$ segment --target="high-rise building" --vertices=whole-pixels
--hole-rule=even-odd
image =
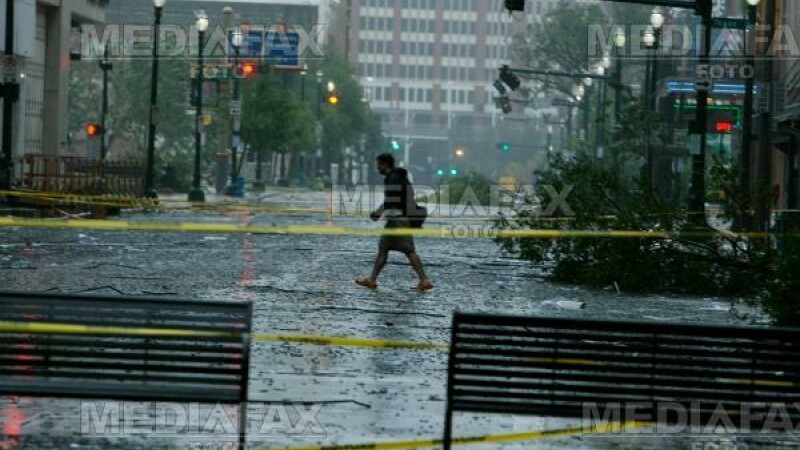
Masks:
[[[426,167],[426,163],[416,159],[435,157],[436,148],[452,148],[454,130],[460,126],[476,133],[482,133],[496,125],[499,114],[495,106],[493,82],[497,78],[500,67],[516,60],[514,53],[516,39],[524,38],[525,28],[557,5],[556,0],[528,0],[525,13],[509,14],[502,1],[490,0],[341,0],[339,18],[345,25],[339,27],[339,47],[356,68],[366,89],[365,96],[375,112],[382,117],[384,134],[409,142],[405,147],[428,147],[428,151],[404,156],[404,163]]]

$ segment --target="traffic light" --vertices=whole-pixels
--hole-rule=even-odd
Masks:
[[[516,75],[508,65],[503,65],[500,70],[500,81],[501,81],[510,87],[512,91],[516,90],[521,86],[521,82],[520,78]]]
[[[403,146],[401,142],[400,141],[396,139],[392,139],[389,146],[390,150],[394,153],[398,153],[402,151],[403,150]]]
[[[86,131],[88,137],[98,137],[105,133],[102,124],[96,123],[91,122],[87,124]]]
[[[506,153],[510,152],[512,147],[511,144],[507,143],[499,143],[497,146],[497,147],[501,152]]]
[[[450,173],[451,176],[458,176],[459,174],[459,170],[456,168],[451,168]]]
[[[525,6],[526,0],[506,0],[505,5],[508,10],[512,12],[517,11],[523,11],[525,10]]]
[[[494,86],[497,91],[498,91],[499,95],[503,96],[507,94],[507,90],[505,86],[499,79],[494,82]]]
[[[329,105],[334,106],[335,106],[341,103],[341,98],[338,93],[334,92],[329,92],[326,96],[326,100]]]
[[[439,177],[443,177],[445,174],[445,170],[441,168],[439,168],[438,170],[437,168],[436,175]]]
[[[235,69],[235,76],[238,78],[249,78],[257,74],[258,70],[257,65],[252,62],[242,62],[238,63]]]
[[[503,95],[496,98],[496,101],[498,109],[501,109],[504,114],[510,114],[513,110],[510,99],[507,95]]]

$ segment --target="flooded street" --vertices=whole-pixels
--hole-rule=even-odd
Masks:
[[[367,236],[213,234],[169,232],[159,233],[18,229],[0,229],[3,288],[73,293],[253,301],[255,306],[254,329],[256,334],[332,336],[447,344],[452,311],[632,320],[673,321],[692,323],[742,323],[727,300],[626,295],[617,294],[614,289],[594,291],[546,282],[540,269],[502,255],[493,241],[482,239],[417,239],[417,246],[437,289],[423,295],[410,290],[415,277],[404,258],[393,254],[376,292],[360,289],[352,280],[370,271],[378,238]],[[447,353],[439,349],[409,350],[331,346],[256,341],[252,350],[250,400],[280,406],[271,421],[262,421],[247,440],[253,448],[346,444],[440,438],[444,415]],[[2,449],[97,449],[192,448],[192,436],[126,435],[91,438],[75,433],[86,419],[77,400],[2,399],[0,413],[6,435],[22,434],[19,438],[7,438]],[[692,448],[693,439],[629,435],[572,436],[518,443],[483,445],[475,448],[572,448],[577,449]],[[192,212],[170,212],[156,215],[134,214],[123,217],[132,221],[200,222],[217,221],[256,225],[326,225],[331,218],[315,214],[215,214]],[[501,416],[485,417],[464,414],[456,416],[456,436],[529,432],[572,426],[576,421]],[[316,426],[293,429],[299,410],[316,412]],[[335,217],[334,224],[349,227],[376,226],[359,217]],[[440,227],[445,222],[433,220],[426,228]]]

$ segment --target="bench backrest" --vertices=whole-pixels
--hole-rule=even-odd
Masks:
[[[455,314],[453,324],[448,380],[448,416],[454,411],[524,414],[558,417],[587,418],[587,406],[601,412],[617,409],[622,405],[638,405],[635,411],[655,420],[678,421],[677,415],[658,414],[676,406],[702,420],[720,407],[738,414],[747,412],[747,405],[788,405],[800,401],[800,330],[781,328],[704,326],[661,323],[641,323],[551,318],[534,318]],[[798,421],[800,413],[796,404],[785,409]]]
[[[35,293],[0,292],[0,394],[108,399],[117,400],[179,401],[238,403],[247,401],[247,391],[252,307],[250,303],[164,300],[160,299],[39,294]]]

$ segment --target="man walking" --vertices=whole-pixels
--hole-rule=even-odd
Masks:
[[[383,154],[377,157],[377,169],[385,178],[384,183],[385,187],[384,204],[371,214],[370,218],[375,221],[385,218],[386,222],[386,229],[401,228],[408,228],[412,225],[409,216],[409,212],[416,211],[416,204],[413,187],[408,179],[408,174],[406,170],[401,168],[395,168],[395,160],[391,154]],[[401,252],[406,255],[419,278],[419,282],[413,289],[423,292],[435,288],[426,274],[420,258],[416,252],[413,236],[383,235],[380,240],[379,251],[371,276],[367,278],[357,279],[356,284],[371,289],[377,289],[377,280],[388,259],[389,251]]]

